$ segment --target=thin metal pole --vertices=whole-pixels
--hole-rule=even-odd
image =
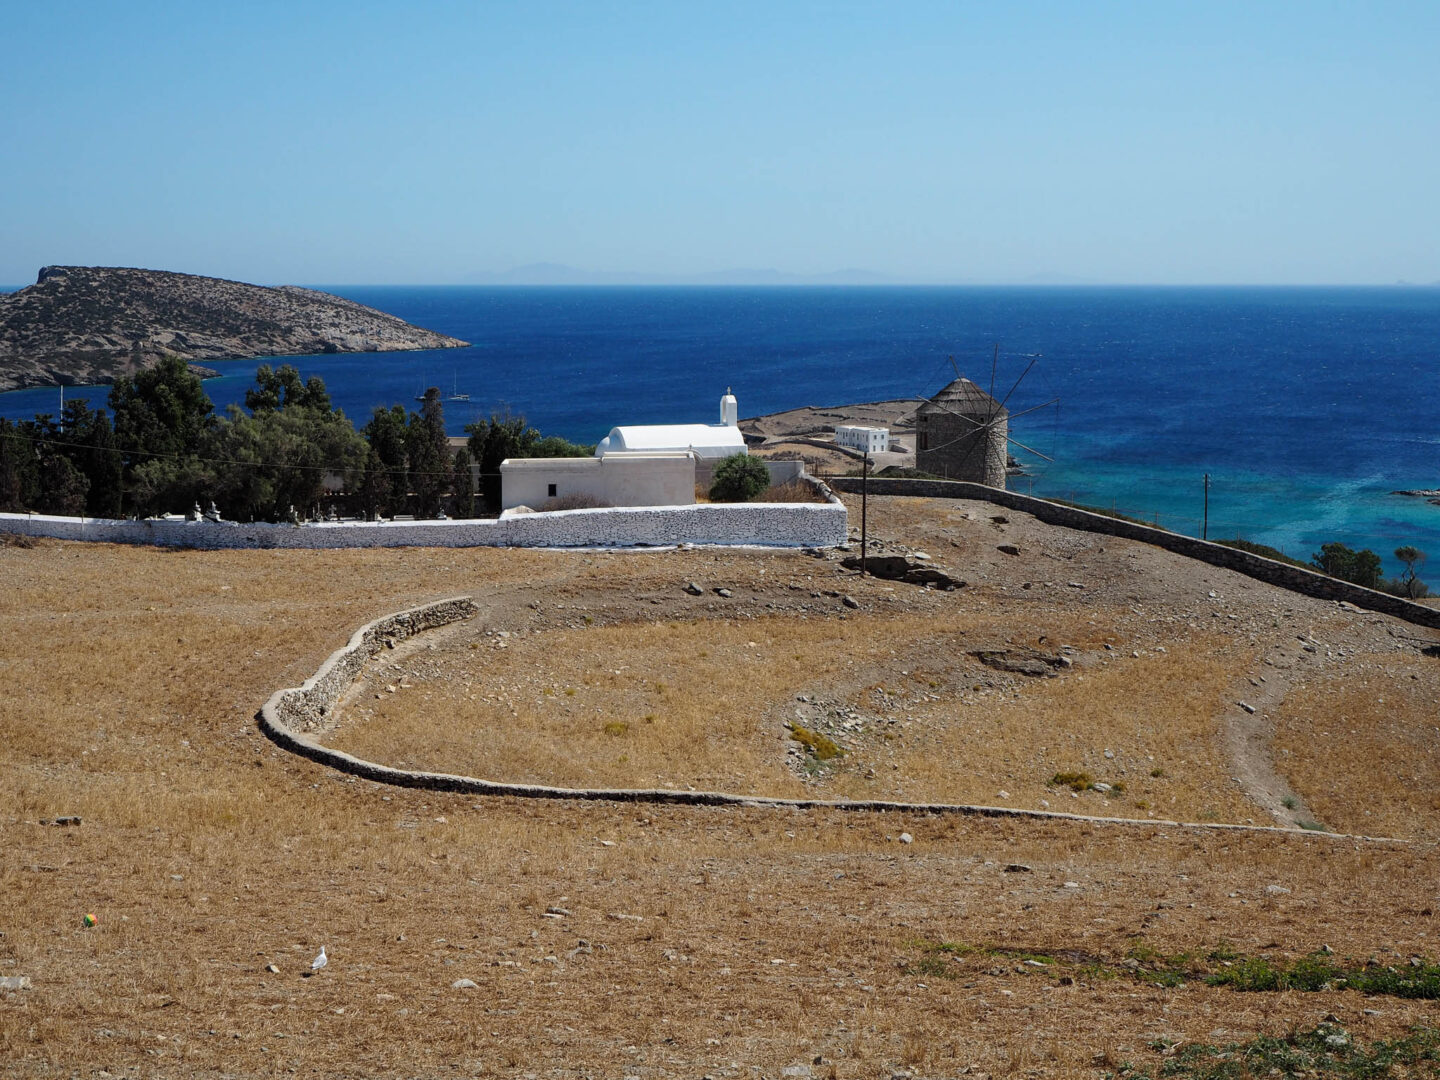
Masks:
[[[862,525],[860,569],[863,577],[867,572],[867,559],[868,525],[867,515],[868,505],[868,477],[869,461],[868,454],[863,454],[862,459]]]
[[[1204,505],[1202,529],[1202,539],[1208,539],[1208,502],[1209,478],[1208,473],[1204,475]]]

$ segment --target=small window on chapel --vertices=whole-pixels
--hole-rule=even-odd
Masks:
[[[553,483],[548,485],[548,497],[554,497],[557,495],[557,485]]]

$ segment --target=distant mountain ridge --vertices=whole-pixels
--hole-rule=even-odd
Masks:
[[[696,286],[715,285],[847,285],[890,284],[895,280],[885,275],[861,269],[845,269],[821,274],[797,274],[769,268],[738,268],[687,274],[666,274],[614,271],[594,271],[557,263],[533,263],[498,272],[477,272],[466,279],[466,284],[485,285],[658,285]]]
[[[48,266],[41,269],[36,284],[11,294],[0,294],[0,391],[47,385],[89,385],[107,383],[173,354],[191,362],[269,356],[388,351],[464,347],[468,342],[414,326],[394,316],[331,294],[294,286],[267,287],[202,276],[133,268]]]

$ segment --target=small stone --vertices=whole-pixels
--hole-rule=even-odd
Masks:
[[[562,917],[568,917],[572,915],[571,911],[563,907],[557,906],[551,906],[547,908],[547,915]]]
[[[1113,790],[1112,785],[1102,782],[1096,781],[1090,785],[1091,789],[1104,794]]]
[[[1070,881],[1066,881],[1063,886],[1066,889],[1079,889],[1080,887],[1079,882]]]
[[[1248,714],[1253,714],[1257,711],[1255,707],[1242,700],[1237,703],[1241,709],[1245,711]]]
[[[1028,873],[1033,872],[1030,865],[1019,863],[1009,863],[1004,868],[1004,872],[1009,873]]]
[[[472,989],[478,989],[478,984],[467,978],[463,978],[455,981],[451,984],[451,988],[459,990]]]
[[[997,793],[999,798],[1008,800],[1010,797],[1010,793],[1007,791],[1002,789]]]
[[[1001,553],[1016,557],[1020,556],[1020,548],[1016,545],[1007,543],[997,546],[997,550]]]
[[[277,965],[271,963],[266,966],[265,970],[272,974],[279,974],[280,970]]]
[[[683,586],[683,591],[691,595],[696,596],[703,595],[704,589],[694,581],[689,581]]]
[[[733,594],[728,588],[717,588],[714,593],[723,598],[730,598]]]
[[[0,978],[0,991],[20,991],[27,990],[32,988],[32,982],[30,977],[22,976],[6,976]]]
[[[1273,896],[1284,895],[1289,895],[1292,890],[1286,887],[1275,884],[1271,884],[1266,887],[1266,893]]]
[[[861,605],[852,596],[847,595],[842,598],[842,604],[848,608],[854,609],[858,609]]]

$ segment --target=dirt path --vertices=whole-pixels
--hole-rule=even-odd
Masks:
[[[1301,798],[1275,769],[1273,754],[1274,725],[1271,714],[1283,701],[1289,689],[1289,680],[1271,668],[1265,675],[1253,670],[1244,681],[1236,684],[1236,700],[1218,717],[1224,747],[1242,794],[1263,808],[1278,825],[1299,828],[1300,822],[1313,820],[1313,814]]]

